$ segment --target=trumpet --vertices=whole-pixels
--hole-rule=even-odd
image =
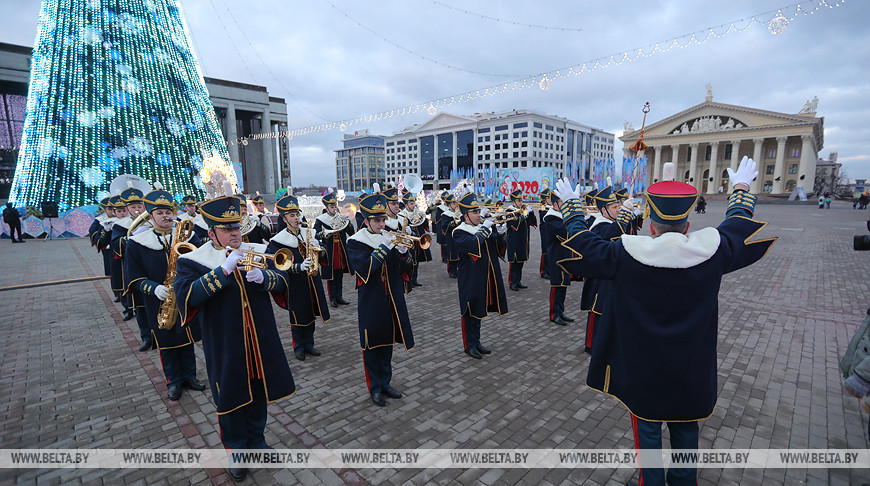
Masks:
[[[419,237],[412,236],[404,233],[393,231],[383,231],[382,233],[392,238],[395,244],[403,246],[412,250],[418,242],[421,249],[428,249],[431,245],[431,236],[427,233]]]
[[[502,201],[497,201],[495,204],[485,205],[483,207],[490,210],[496,210],[493,212],[500,212],[502,211],[504,206],[504,202]]]
[[[519,209],[515,210],[507,210],[500,212],[495,213],[483,219],[482,221],[489,220],[493,220],[493,224],[499,224],[504,223],[509,221],[513,221],[518,219],[521,214],[525,218],[528,214],[528,208],[524,203]]]
[[[539,203],[538,211],[547,212],[553,206],[542,203],[540,205]]]
[[[266,269],[267,265],[265,260],[272,259],[276,268],[281,271],[285,271],[289,269],[293,262],[293,256],[291,251],[285,248],[280,249],[274,254],[267,254],[248,249],[238,249],[227,247],[227,254],[233,251],[238,251],[246,255],[238,262],[238,266],[244,270],[249,271],[255,268]]]

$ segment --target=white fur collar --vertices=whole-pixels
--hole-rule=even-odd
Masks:
[[[324,213],[322,213],[318,215],[316,219],[320,221],[331,228],[332,228],[331,224],[333,216],[330,216],[328,212]]]
[[[128,215],[124,217],[119,219],[115,222],[115,225],[117,225],[123,228],[128,229],[132,223],[133,219]]]
[[[649,236],[623,235],[621,239],[623,246],[632,258],[645,265],[660,268],[690,268],[709,260],[716,252],[721,242],[721,236],[716,228],[709,227],[691,233],[687,235],[672,232],[663,234],[655,238]]]
[[[378,248],[382,244],[386,244],[386,237],[382,234],[371,233],[368,229],[364,228],[353,234],[347,241],[357,241],[366,245],[374,249]]]
[[[153,250],[162,250],[166,247],[170,246],[171,238],[169,234],[165,235],[158,235],[155,231],[151,230],[152,231],[146,231],[133,235],[130,240],[134,241],[144,247]],[[164,244],[160,243],[162,239]]]
[[[223,264],[226,259],[227,251],[225,248],[216,248],[213,242],[209,242],[193,251],[179,256],[179,259],[188,259],[209,269],[213,269]],[[241,249],[250,249],[262,253],[266,251],[266,245],[250,243],[241,243]]]
[[[554,216],[560,219],[563,219],[561,212],[556,210],[555,209],[551,207],[544,216],[545,219],[548,216]]]
[[[443,215],[448,216],[446,217],[454,218],[455,216],[453,211],[452,211],[448,208],[447,208],[443,210]]]
[[[608,223],[612,223],[613,221],[603,215],[599,212],[597,213],[593,213],[592,216],[594,219],[592,223],[588,228],[591,229],[600,224]]]
[[[102,224],[103,223],[108,219],[108,215],[104,213],[102,213],[95,217],[95,218],[98,222]]]
[[[299,235],[295,235],[286,228],[274,236],[270,241],[292,248],[297,248],[300,241],[304,244],[307,243],[305,230],[300,230]]]
[[[444,211],[449,211],[449,209],[446,205],[442,203],[443,204],[439,204],[438,209],[439,209],[443,212]]]
[[[399,230],[400,222],[398,218],[392,218],[388,216],[386,219],[386,226],[391,230],[395,231]]]
[[[193,219],[193,221],[194,225],[198,227],[207,231],[209,230],[209,228],[207,224],[204,220],[201,214],[197,214]]]
[[[469,224],[465,222],[463,222],[453,230],[454,234],[457,231],[463,231],[468,233],[472,235],[476,234],[483,226],[479,225],[474,226]]]

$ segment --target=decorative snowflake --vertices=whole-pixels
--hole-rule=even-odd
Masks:
[[[86,110],[81,112],[77,115],[77,119],[79,123],[83,126],[88,127],[92,127],[96,124],[97,120],[97,114],[92,111]]]
[[[80,34],[82,42],[88,45],[94,46],[103,43],[102,34],[100,30],[92,26],[86,26],[81,29]]]
[[[184,136],[185,132],[185,126],[182,121],[174,117],[170,117],[165,122],[167,130],[174,136],[178,138]]]
[[[105,119],[110,119],[114,117],[115,115],[115,111],[113,107],[109,106],[105,106],[99,110],[99,116]]]
[[[131,154],[144,157],[148,157],[152,155],[153,151],[153,146],[151,142],[144,138],[140,137],[132,137],[128,142],[128,150]]]
[[[85,167],[79,171],[79,178],[86,187],[95,187],[100,186],[106,183],[105,174],[101,169],[94,167]]]

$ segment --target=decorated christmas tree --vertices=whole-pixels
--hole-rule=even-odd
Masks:
[[[226,172],[236,184],[229,157],[191,42],[178,0],[43,0],[31,65],[31,75],[22,143],[9,201],[16,206],[37,205],[43,201],[57,201],[61,210],[92,204],[107,195],[111,179],[121,174],[135,174],[151,182],[158,181],[179,200],[185,194],[204,195],[200,173],[205,158],[226,163]]]

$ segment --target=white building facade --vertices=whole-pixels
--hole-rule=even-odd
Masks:
[[[554,167],[559,177],[564,176],[568,161],[585,161],[588,168],[592,159],[613,158],[614,135],[609,133],[568,119],[527,110],[514,110],[509,112],[480,114],[468,116],[440,113],[424,124],[411,126],[385,138],[384,166],[386,181],[393,181],[407,174],[418,174],[424,182],[424,189],[449,189],[451,170],[465,170],[478,175],[487,168],[492,170],[513,168]]]
[[[710,87],[705,102],[645,127],[644,140],[648,147],[645,151],[648,161],[647,184],[653,184],[661,179],[663,162],[675,162],[677,179],[695,186],[704,195],[730,191],[727,168],[735,169],[744,155],[757,161],[759,175],[752,185],[752,193],[782,194],[791,192],[796,187],[802,187],[807,195],[813,191],[818,153],[824,145],[824,117],[815,117],[818,98],[807,102],[797,115],[713,102]],[[624,155],[631,158],[636,154],[629,149],[637,140],[640,132],[627,124],[625,135],[619,138],[624,144]]]

